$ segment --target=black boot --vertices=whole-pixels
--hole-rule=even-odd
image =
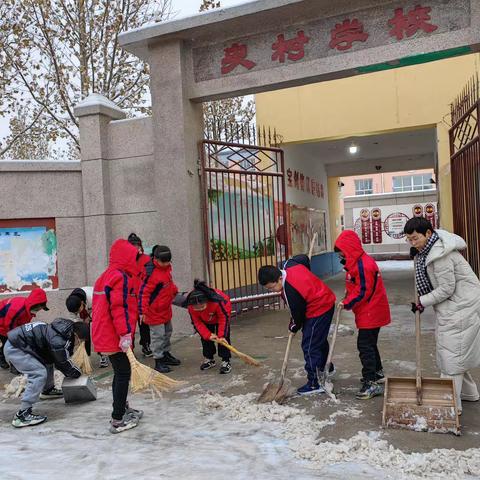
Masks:
[[[181,363],[181,361],[173,356],[170,352],[165,352],[161,360],[164,364],[171,366],[179,366]]]
[[[6,363],[5,357],[1,356],[3,357],[0,357],[0,368],[5,369],[9,369],[10,367],[10,366],[7,361]]]
[[[171,368],[167,365],[160,359],[155,359],[155,370],[161,373],[167,373],[171,372]]]

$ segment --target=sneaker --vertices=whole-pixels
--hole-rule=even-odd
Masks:
[[[10,368],[9,370],[11,374],[16,375],[21,375],[21,373],[17,370],[13,364],[10,364]]]
[[[383,370],[379,370],[381,371],[376,372],[376,383],[385,383],[385,378]],[[366,381],[363,377],[360,379],[360,383],[364,384]]]
[[[155,370],[161,373],[167,373],[171,372],[171,368],[162,361],[162,359],[155,359]]]
[[[113,434],[117,434],[122,432],[137,427],[139,422],[139,418],[131,414],[126,413],[122,420],[111,419],[109,431]]]
[[[366,400],[383,394],[383,387],[379,384],[375,382],[365,382],[359,392],[357,392],[356,397],[358,399]]]
[[[0,368],[5,369],[9,369],[10,367],[9,363],[7,362],[6,362],[5,358],[1,358],[0,361]]]
[[[317,382],[308,382],[308,383],[301,387],[297,389],[297,393],[300,395],[307,395],[312,394],[325,393],[325,392],[324,388],[320,386]]]
[[[201,364],[200,369],[202,371],[210,369],[215,367],[216,363],[214,359],[207,359],[205,358],[203,363]]]
[[[181,361],[175,357],[169,352],[165,352],[162,358],[161,359],[166,365],[177,366],[181,365]]]
[[[143,416],[145,411],[136,409],[130,407],[128,402],[127,402],[125,414],[126,415],[134,416],[140,420]]]
[[[42,423],[47,420],[47,416],[37,415],[32,413],[32,409],[31,407],[27,409],[20,410],[16,413],[12,422],[12,426],[16,428],[20,428],[29,426],[33,426]]]
[[[61,389],[58,389],[54,387],[52,387],[52,388],[48,390],[41,393],[40,395],[40,399],[44,400],[49,399],[63,398],[63,393]]]
[[[144,357],[149,358],[153,356],[153,352],[151,350],[149,345],[145,345],[147,346],[142,346],[142,353]]]
[[[219,373],[222,374],[228,374],[233,370],[229,361],[222,361],[221,367]]]
[[[100,362],[99,367],[102,368],[108,368],[109,366],[109,360],[107,355],[100,355]]]

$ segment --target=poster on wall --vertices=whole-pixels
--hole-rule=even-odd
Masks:
[[[316,255],[326,251],[327,249],[327,239],[326,212],[322,210],[298,206],[289,204],[289,208],[291,241],[290,253],[293,255],[308,253],[313,235],[317,232],[317,240],[312,253]]]
[[[387,245],[402,244],[405,242],[404,227],[406,223],[410,218],[423,216],[431,222],[434,228],[438,228],[438,209],[436,201],[431,203],[423,203],[387,206],[363,208],[353,208],[353,214],[354,228],[361,239],[364,245],[381,244]]]
[[[11,293],[30,290],[36,287],[47,289],[58,288],[57,255],[57,243],[54,219],[37,219],[33,220],[8,220],[0,221],[0,293]]]

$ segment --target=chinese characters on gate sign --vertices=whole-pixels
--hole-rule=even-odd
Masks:
[[[415,8],[406,11],[404,8],[398,8],[392,13],[393,17],[389,19],[385,26],[389,31],[389,35],[401,42],[405,37],[409,38],[420,31],[429,34],[437,30],[438,26],[433,24],[431,20],[431,7],[416,4]],[[370,35],[364,28],[363,24],[358,18],[346,19],[341,23],[336,23],[330,31],[330,37],[329,48],[333,50],[346,51],[352,48],[355,42],[367,42]],[[293,62],[303,59],[306,55],[305,46],[310,42],[311,38],[305,35],[305,31],[300,30],[295,37],[287,39],[283,33],[278,34],[276,41],[272,45],[273,53],[271,57],[271,62],[285,63],[287,59]],[[224,57],[221,62],[221,72],[224,76],[239,68],[251,70],[258,64],[248,57],[248,46],[243,43],[236,42],[224,49]],[[313,44],[309,48],[316,48]]]
[[[320,198],[324,198],[324,188],[323,184],[314,179],[309,177],[298,171],[293,171],[289,168],[287,171],[288,187],[292,188],[309,193],[316,197]]]

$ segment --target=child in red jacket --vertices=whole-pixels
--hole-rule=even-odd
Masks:
[[[7,337],[9,331],[19,326],[29,323],[39,310],[43,310],[48,311],[47,304],[47,297],[45,291],[40,288],[36,288],[26,297],[15,297],[6,299],[0,302],[0,339],[1,343],[0,352],[0,367],[4,369],[8,369],[9,365],[6,361],[3,352]]]
[[[259,283],[270,291],[281,293],[291,312],[291,320],[289,326],[290,332],[295,333],[302,328],[302,349],[304,354],[307,383],[296,390],[298,394],[303,395],[318,393],[324,393],[324,389],[319,385],[318,377],[324,370],[329,351],[328,335],[335,308],[336,298],[332,290],[310,271],[310,259],[305,255],[298,255],[286,261],[282,270],[272,265],[263,266],[259,269],[258,276]],[[334,371],[333,365],[329,373],[333,375]]]
[[[137,262],[139,269],[139,273],[135,280],[137,292],[137,296],[139,296],[139,292],[145,276],[145,265],[151,261],[151,257],[144,253],[143,243],[140,237],[138,237],[135,233],[131,233],[128,237],[128,242],[135,246],[140,254],[140,256]],[[151,341],[149,324],[142,322],[139,317],[138,322],[140,337],[140,345],[142,348],[142,353],[144,357],[152,357],[153,355],[150,346]]]
[[[343,302],[343,309],[352,310],[355,316],[356,325],[359,330],[357,345],[362,366],[362,387],[356,395],[357,399],[369,399],[383,393],[383,388],[379,383],[384,380],[383,367],[377,345],[380,328],[387,325],[391,322],[389,303],[381,274],[374,259],[364,251],[359,237],[354,231],[346,230],[340,234],[335,244],[335,251],[339,253],[340,259],[346,271],[346,296]]]
[[[126,240],[120,239],[114,242],[111,248],[108,268],[104,272],[97,280],[94,286],[92,312],[92,342],[96,351],[108,355],[114,372],[112,385],[113,401],[113,408],[110,433],[119,433],[137,426],[144,412],[129,407],[127,400],[129,384],[131,375],[131,367],[126,353],[132,346],[138,314],[137,297],[135,286],[135,277],[138,273],[137,261],[139,254],[136,248]]]
[[[214,340],[225,340],[230,344],[230,327],[231,305],[229,297],[223,292],[219,290],[210,288],[203,282],[195,280],[193,289],[186,298],[186,305],[195,329],[201,337],[204,360],[199,369],[203,371],[215,367],[216,364],[214,358],[216,352],[216,348]],[[230,361],[231,357],[230,351],[219,343],[218,348],[218,354],[222,360],[219,374],[229,374],[232,369]]]
[[[172,318],[172,303],[178,290],[172,278],[171,251],[167,246],[157,246],[153,247],[150,261],[145,266],[144,279],[140,289],[139,300],[139,308],[140,322],[148,325],[150,329],[151,343],[156,370],[162,373],[167,373],[171,371],[170,366],[177,366],[182,363],[170,353],[172,331],[173,333]]]

